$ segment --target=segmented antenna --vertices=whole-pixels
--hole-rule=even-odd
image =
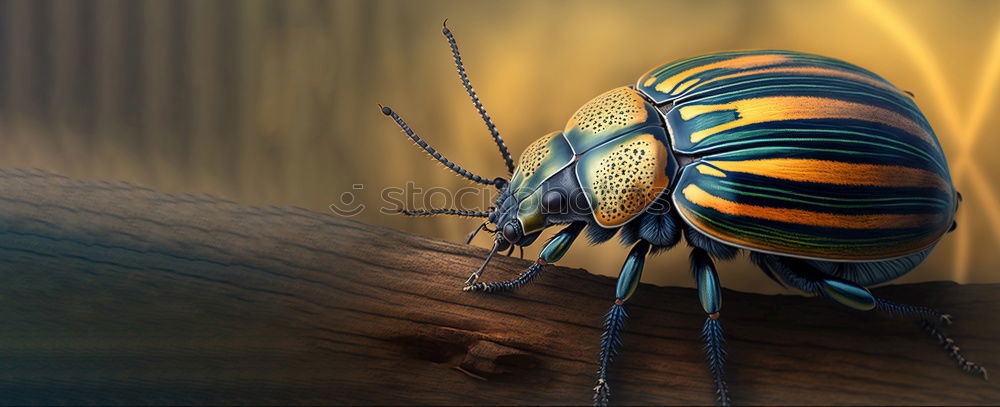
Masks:
[[[442,32],[449,42],[454,58],[458,73],[465,88],[475,106],[485,123],[501,153],[510,174],[513,174],[515,167],[511,156],[496,127],[480,101],[469,80],[461,58],[457,43],[453,35],[446,25],[447,20],[444,20]]]
[[[446,215],[485,218],[489,216],[489,212],[470,211],[454,209],[442,209],[420,210],[408,210],[404,209],[399,212],[406,216],[423,216]]]
[[[391,117],[404,132],[420,147],[435,159],[448,168],[465,178],[475,182],[487,185],[492,185],[501,188],[507,181],[501,178],[490,180],[471,173],[458,165],[449,161],[419,137],[413,131],[398,114],[393,111],[388,107],[379,105],[383,114]]]

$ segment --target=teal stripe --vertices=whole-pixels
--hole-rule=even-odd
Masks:
[[[907,151],[937,165],[942,173],[947,173],[947,167],[944,163],[943,153],[932,155],[925,150],[916,147],[911,144],[891,138],[870,133],[866,133],[848,130],[820,129],[771,128],[764,130],[744,130],[720,135],[717,139],[716,136],[706,138],[706,140],[718,139],[716,143],[709,143],[697,149],[698,152],[705,152],[709,149],[724,146],[738,146],[757,143],[772,142],[779,145],[793,144],[797,140],[812,141],[851,143],[870,143],[869,145],[902,151]],[[833,137],[802,137],[762,138],[758,136],[779,134],[783,133],[830,133],[831,135],[842,134],[875,139],[900,146],[899,148],[880,143],[866,142],[860,140],[840,139]],[[730,153],[722,153],[717,155],[738,154],[741,150]],[[938,146],[934,145],[935,151],[940,152]]]
[[[900,159],[900,155],[885,153],[863,152],[856,150],[837,149],[831,148],[805,147],[780,146],[773,146],[769,147],[760,147],[715,155],[703,158],[704,159],[731,158],[735,156],[741,156],[750,159],[757,159],[753,156],[761,157],[757,153],[766,152],[787,152],[791,154],[795,151],[811,153],[833,153],[872,156],[879,156]],[[793,139],[793,140],[826,142],[829,140],[823,139]],[[795,157],[802,157],[801,153]]]
[[[825,202],[783,197],[775,195],[738,190],[730,187],[719,186],[709,187],[714,190],[718,190],[741,195],[753,196],[772,199],[779,201],[801,203],[832,208],[855,209],[864,208],[903,207],[927,207],[941,209],[946,208],[950,205],[945,201],[931,198],[917,198],[905,199],[913,202],[892,202],[899,200],[895,198],[845,199],[841,199],[832,197],[816,196],[809,196],[809,197],[822,200],[855,201],[871,202],[868,204],[836,204]],[[748,184],[742,184],[726,181],[719,182],[730,185],[737,185],[748,189],[769,190],[773,192],[780,192],[795,195],[806,195],[796,193],[789,191],[784,191],[776,188],[760,187]],[[928,202],[938,203],[940,205],[927,205]]]
[[[923,159],[936,166],[940,167],[940,163],[932,157],[926,154],[917,154],[913,151],[909,151],[879,143],[845,139],[839,140],[832,140],[828,138],[786,138],[782,139],[768,138],[762,139],[752,139],[727,143],[726,146],[738,146],[752,144],[758,144],[768,142],[781,142],[786,144],[786,146],[777,146],[755,147],[743,149],[739,149],[735,151],[716,154],[711,157],[716,158],[727,158],[753,156],[755,154],[761,152],[779,152],[783,150],[800,149],[798,150],[837,152],[852,154],[876,155],[903,159],[903,156],[899,155],[884,153],[880,153],[862,152],[858,150],[826,149],[787,146],[787,144],[795,144],[799,142],[819,142],[835,144],[839,143],[846,144],[854,144],[865,145],[884,148],[897,151],[905,155]]]
[[[844,93],[853,93],[869,98],[879,99],[896,105],[906,110],[910,113],[919,113],[917,106],[899,90],[894,87],[899,93],[892,92],[891,90],[851,79],[805,74],[794,75],[786,74],[762,73],[755,79],[756,75],[726,79],[707,85],[695,85],[680,98],[679,104],[683,104],[686,99],[707,93],[713,93],[713,96],[724,96],[716,92],[726,88],[762,82],[782,81],[787,82],[775,85],[763,85],[727,93],[734,94],[745,92],[753,93],[761,89],[768,89],[776,87],[784,88],[789,86],[802,87],[828,86],[832,89],[839,90]],[[804,78],[826,81],[838,85],[828,85],[806,84],[800,81]],[[885,97],[881,95],[891,95],[891,97]]]
[[[914,240],[909,238],[923,236],[919,233],[901,234],[890,238],[874,239],[840,239],[814,235],[807,235],[795,233],[791,233],[787,230],[777,229],[756,225],[739,227],[733,224],[704,214],[689,207],[694,214],[707,222],[733,232],[737,236],[752,236],[767,241],[785,242],[787,246],[798,246],[804,249],[809,248],[875,248],[886,247],[888,242],[898,242],[902,240]],[[793,235],[801,237],[795,239],[788,238]],[[698,206],[692,204],[694,207],[711,210]],[[853,250],[858,253],[863,250]]]

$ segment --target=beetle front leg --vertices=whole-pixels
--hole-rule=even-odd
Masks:
[[[524,285],[530,282],[543,271],[543,266],[549,264],[556,262],[561,259],[586,225],[586,222],[574,222],[554,236],[546,245],[542,250],[537,260],[523,273],[516,278],[512,280],[502,282],[478,283],[468,285],[463,288],[464,291],[495,292],[511,291]]]
[[[605,318],[604,329],[601,338],[601,350],[599,354],[599,366],[597,382],[595,387],[594,406],[607,406],[610,394],[610,390],[607,380],[607,370],[612,360],[618,353],[622,345],[621,336],[627,316],[624,304],[635,291],[640,280],[645,258],[650,248],[649,242],[641,241],[634,245],[623,265],[617,281],[615,301]]]
[[[720,405],[726,406],[730,404],[730,400],[724,374],[724,368],[726,353],[723,347],[724,340],[723,331],[719,318],[721,309],[721,287],[713,261],[705,250],[696,248],[691,251],[690,259],[692,274],[697,284],[699,299],[704,311],[708,314],[702,331],[708,368],[713,377],[716,387],[717,400]]]

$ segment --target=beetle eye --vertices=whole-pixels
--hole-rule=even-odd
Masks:
[[[565,208],[567,201],[565,195],[560,191],[552,190],[544,193],[542,197],[541,204],[546,211],[550,213],[561,213]]]
[[[507,242],[515,242],[518,238],[516,229],[512,223],[507,223],[502,230],[503,236]]]

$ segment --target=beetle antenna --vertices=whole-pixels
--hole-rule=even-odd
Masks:
[[[496,127],[480,101],[470,82],[462,61],[458,46],[453,34],[446,25],[447,20],[444,20],[442,32],[449,42],[454,58],[459,76],[466,90],[479,113],[486,125],[499,149],[509,173],[513,174],[515,167],[511,156]]]
[[[500,178],[489,180],[469,172],[456,164],[451,162],[430,146],[418,136],[412,130],[399,115],[387,106],[383,106],[379,105],[383,114],[391,117],[404,132],[421,148],[439,162],[459,175],[471,181],[487,185],[492,185],[501,188],[508,182],[504,179]]]
[[[442,209],[420,210],[411,210],[403,209],[398,212],[406,216],[424,216],[449,215],[467,217],[472,217],[485,218],[489,216],[489,212],[470,211],[454,209]]]

